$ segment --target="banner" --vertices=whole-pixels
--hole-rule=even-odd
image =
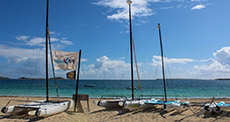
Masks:
[[[67,70],[76,70],[76,65],[78,61],[78,58],[79,52],[67,52],[55,50],[52,52],[53,58],[53,62],[55,66],[54,65],[55,70],[60,70],[58,69]]]
[[[70,71],[72,72],[68,72],[67,75],[67,79],[74,80],[75,80],[76,76],[76,71]]]

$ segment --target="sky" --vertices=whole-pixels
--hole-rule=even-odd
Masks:
[[[229,0],[132,0],[131,8],[132,12],[133,39],[134,39],[139,72],[141,79],[154,79],[162,77],[161,68],[160,51],[160,47],[157,24],[161,24],[162,39],[164,52],[166,75],[167,78],[182,78],[203,79],[230,78],[230,13]],[[66,51],[74,52],[82,50],[82,57],[80,79],[130,79],[130,63],[128,5],[125,0],[50,0],[49,19],[49,27],[52,45],[52,49]],[[46,4],[46,0],[1,0],[0,3],[0,66],[0,76],[13,78],[26,77],[45,77],[45,34]],[[56,76],[66,77],[66,71],[56,70]],[[137,78],[135,69],[134,74],[135,79]],[[52,78],[52,72],[48,75]]]

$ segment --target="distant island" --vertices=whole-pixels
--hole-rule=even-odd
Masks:
[[[0,75],[0,79],[11,79],[7,77],[1,77]]]
[[[60,80],[68,80],[62,77],[56,77],[55,79]],[[54,78],[49,78],[49,80],[53,80]]]
[[[45,80],[45,78],[31,78],[25,77],[21,77],[17,79],[20,80]],[[67,80],[65,78],[61,77],[56,77],[55,79],[60,80]],[[49,78],[49,80],[53,80],[54,78]]]
[[[230,78],[224,78],[210,79],[191,79],[187,78],[189,79],[185,78],[171,78],[166,80],[230,80]],[[25,77],[21,77],[17,79],[20,80],[45,80],[45,78],[33,78]],[[68,80],[66,78],[60,77],[56,77],[57,80]],[[10,79],[12,78],[4,77],[0,76],[0,79]],[[158,79],[154,79],[157,80],[163,80],[160,78],[156,78]],[[49,80],[53,80],[55,78],[49,78]],[[153,79],[143,79],[146,80],[155,80]],[[83,79],[81,80],[85,80],[87,79]],[[112,80],[114,79],[109,79]],[[97,80],[96,78],[95,80]],[[106,78],[105,80],[107,80]]]
[[[230,80],[230,78],[217,78],[219,79],[214,79],[217,80]]]

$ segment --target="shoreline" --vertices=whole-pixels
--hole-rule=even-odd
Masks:
[[[190,100],[189,99],[193,100],[194,98],[194,100],[205,99],[213,99],[213,97],[178,97],[177,98],[177,99],[186,100]],[[45,98],[45,96],[22,96],[18,95],[20,96],[16,95],[0,95],[0,97],[17,97],[17,98],[21,97],[25,97],[29,98],[27,97],[36,98]],[[216,99],[230,99],[230,97],[214,97]],[[68,96],[59,96],[59,98],[68,98],[72,99],[72,97]],[[89,95],[89,99],[101,99],[101,97],[90,97]],[[106,99],[109,98],[107,99],[112,99],[115,97],[105,97]],[[168,99],[176,99],[176,98],[174,97],[168,97]],[[151,97],[154,98],[160,99],[163,97]],[[51,98],[56,98],[58,97],[52,96],[48,97]],[[140,97],[135,97],[138,98]]]

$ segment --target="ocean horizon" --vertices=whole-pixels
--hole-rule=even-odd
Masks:
[[[209,98],[213,97],[218,98],[226,98],[230,97],[230,80],[212,80],[190,79],[168,79],[166,83],[167,87],[167,96],[170,98]],[[120,96],[120,95],[124,96],[131,97],[131,90],[126,89],[131,86],[131,80],[100,80],[80,80],[79,85],[79,89],[78,94],[88,94],[90,98],[99,98],[103,95],[115,95]],[[37,80],[28,80],[6,79],[0,79],[0,96],[17,96],[40,97],[46,97],[46,91],[45,80],[35,79]],[[139,95],[162,95],[162,97],[164,92],[163,87],[162,79],[157,79],[155,80],[141,80],[142,94],[138,88],[138,81],[134,79],[135,93],[134,91],[136,97],[139,97]],[[59,96],[62,97],[71,97],[75,93],[76,87],[76,81],[72,80],[57,80]],[[50,80],[49,85],[49,97],[55,97],[56,95],[55,85],[53,80]],[[85,85],[96,85],[93,87],[85,87]]]

